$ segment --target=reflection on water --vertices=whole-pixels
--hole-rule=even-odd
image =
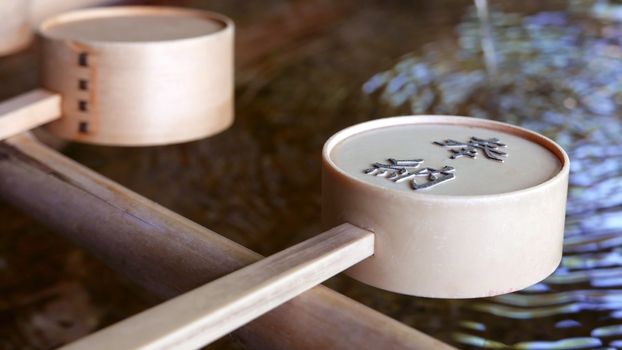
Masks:
[[[454,339],[460,343],[477,347],[495,349],[568,349],[591,349],[595,347],[600,347],[603,343],[598,339],[590,337],[573,338],[569,338],[556,341],[529,341],[517,343],[509,345],[481,337],[462,333],[456,333]]]
[[[489,9],[487,0],[474,0],[480,25],[481,39],[481,47],[483,52],[485,67],[490,78],[496,76],[498,71],[498,64],[497,60],[493,34],[492,33],[492,26],[490,19]],[[492,79],[488,82],[495,84]]]
[[[364,84],[363,90],[396,108],[407,106],[415,114],[457,114],[507,121],[541,132],[559,142],[568,152],[572,160],[564,258],[556,272],[546,280],[521,292],[485,299],[460,302],[461,314],[470,317],[459,323],[460,330],[453,333],[453,340],[462,345],[476,348],[561,349],[585,349],[622,347],[622,260],[622,107],[622,25],[614,21],[616,8],[600,0],[590,8],[568,5],[567,11],[538,13],[527,15],[493,10],[486,18],[485,8],[473,9],[457,28],[457,45],[428,44],[421,52],[403,57],[392,69],[374,75]],[[523,332],[523,341],[503,344],[496,335],[508,333],[501,328],[529,329],[529,322],[537,322],[539,331]],[[487,52],[493,45],[487,42],[486,36],[494,38],[494,56]],[[477,12],[491,25],[488,33],[486,21],[480,25],[476,16]],[[499,67],[489,81],[486,72],[492,72],[491,64]],[[489,331],[493,324],[496,331]]]

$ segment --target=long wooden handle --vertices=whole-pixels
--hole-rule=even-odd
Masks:
[[[103,177],[27,136],[21,136],[0,143],[0,197],[87,249],[118,272],[123,274],[148,290],[164,298],[170,298],[223,276],[261,259],[260,255],[213,232]],[[238,329],[235,333],[250,349],[454,349],[449,346],[327,288],[317,286]]]
[[[22,133],[31,129],[60,118],[61,114],[61,95],[42,89],[36,89],[0,103],[0,140]]]
[[[145,350],[166,349],[194,349],[204,346],[349,267],[372,255],[374,247],[374,234],[348,224],[344,224],[235,272],[93,334],[63,348],[67,350],[98,350],[113,349],[122,350],[141,349]]]

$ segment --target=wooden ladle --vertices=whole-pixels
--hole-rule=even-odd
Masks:
[[[338,133],[326,142],[323,153],[323,221],[328,231],[69,345],[67,349],[188,349],[201,347],[237,328],[343,270],[356,279],[380,288],[412,295],[442,298],[463,298],[486,297],[510,292],[530,286],[552,273],[561,259],[569,160],[563,149],[547,138],[531,131],[507,124],[474,118],[439,116],[412,116],[381,119],[353,126]]]
[[[112,7],[76,11],[63,14],[44,21],[39,27],[39,34],[42,39],[41,76],[42,88],[17,97],[0,105],[0,140],[46,123],[46,129],[55,135],[68,140],[97,144],[123,146],[140,146],[176,143],[204,138],[228,128],[233,123],[233,22],[220,14],[196,10],[161,7]]]

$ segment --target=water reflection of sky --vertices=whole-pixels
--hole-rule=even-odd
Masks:
[[[622,24],[606,19],[609,8],[614,15],[617,9],[600,0],[594,7],[577,8],[569,6],[567,11],[538,13],[525,16],[517,13],[491,12],[490,17],[498,73],[490,75],[483,60],[480,24],[473,10],[457,28],[456,46],[438,43],[429,44],[420,52],[406,56],[393,67],[370,78],[362,88],[366,93],[376,96],[395,108],[409,107],[413,114],[457,114],[500,120],[524,126],[553,138],[567,150],[572,161],[564,258],[556,272],[546,280],[521,292],[467,302],[462,307],[469,310],[471,319],[460,321],[461,331],[454,334],[453,339],[461,345],[477,348],[564,349],[622,348],[622,107]],[[517,322],[537,322],[542,338],[530,338],[511,344],[495,341],[504,330],[496,323],[494,332],[489,330],[491,316],[502,321],[502,327],[518,327]]]

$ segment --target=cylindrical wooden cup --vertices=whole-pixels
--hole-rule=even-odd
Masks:
[[[330,227],[346,222],[374,232],[376,237],[374,256],[348,270],[349,275],[365,283],[384,289],[410,295],[443,298],[465,298],[491,296],[522,289],[541,280],[553,272],[561,259],[569,165],[569,159],[563,149],[547,138],[525,129],[503,123],[472,118],[443,116],[411,116],[375,120],[346,128],[328,140],[323,149],[322,206],[323,225]],[[415,128],[419,126],[437,128],[434,135],[421,134],[412,137],[424,137],[420,148],[396,147],[402,158],[408,155],[425,158],[424,165],[436,158],[436,163],[451,166],[452,170],[435,174],[448,180],[433,187],[437,193],[428,189],[412,190],[415,186],[390,179],[403,173],[383,173],[379,163],[394,155],[384,154],[384,160],[370,154],[382,148],[384,141],[369,144],[359,141],[356,147],[345,144],[368,133],[390,128]],[[483,153],[484,149],[475,147],[471,150],[477,159],[468,158],[468,147],[463,149],[462,156],[453,159],[451,149],[461,152],[453,143],[442,143],[443,127],[463,126],[468,133],[493,137],[500,134],[499,140],[512,138],[507,144],[507,157],[496,161],[494,152],[487,158]],[[513,186],[523,176],[546,167],[554,169],[549,176],[538,183],[507,191],[494,189]],[[534,149],[551,158],[547,164],[529,161]],[[425,170],[412,178],[422,184],[432,179]],[[468,183],[476,184],[478,194],[468,194]],[[355,164],[349,171],[346,165],[338,165],[339,158]],[[488,178],[482,175],[486,169],[496,171],[498,175]],[[410,142],[408,138],[396,134],[394,142]],[[392,164],[411,164],[392,160]],[[526,148],[521,155],[522,141]],[[425,148],[426,155],[417,154]]]
[[[160,7],[113,7],[74,11],[44,21],[38,29],[42,40],[42,86],[62,95],[62,118],[48,125],[47,129],[57,136],[74,141],[111,145],[138,146],[176,143],[199,139],[223,131],[233,123],[233,22],[218,14],[197,10]]]

